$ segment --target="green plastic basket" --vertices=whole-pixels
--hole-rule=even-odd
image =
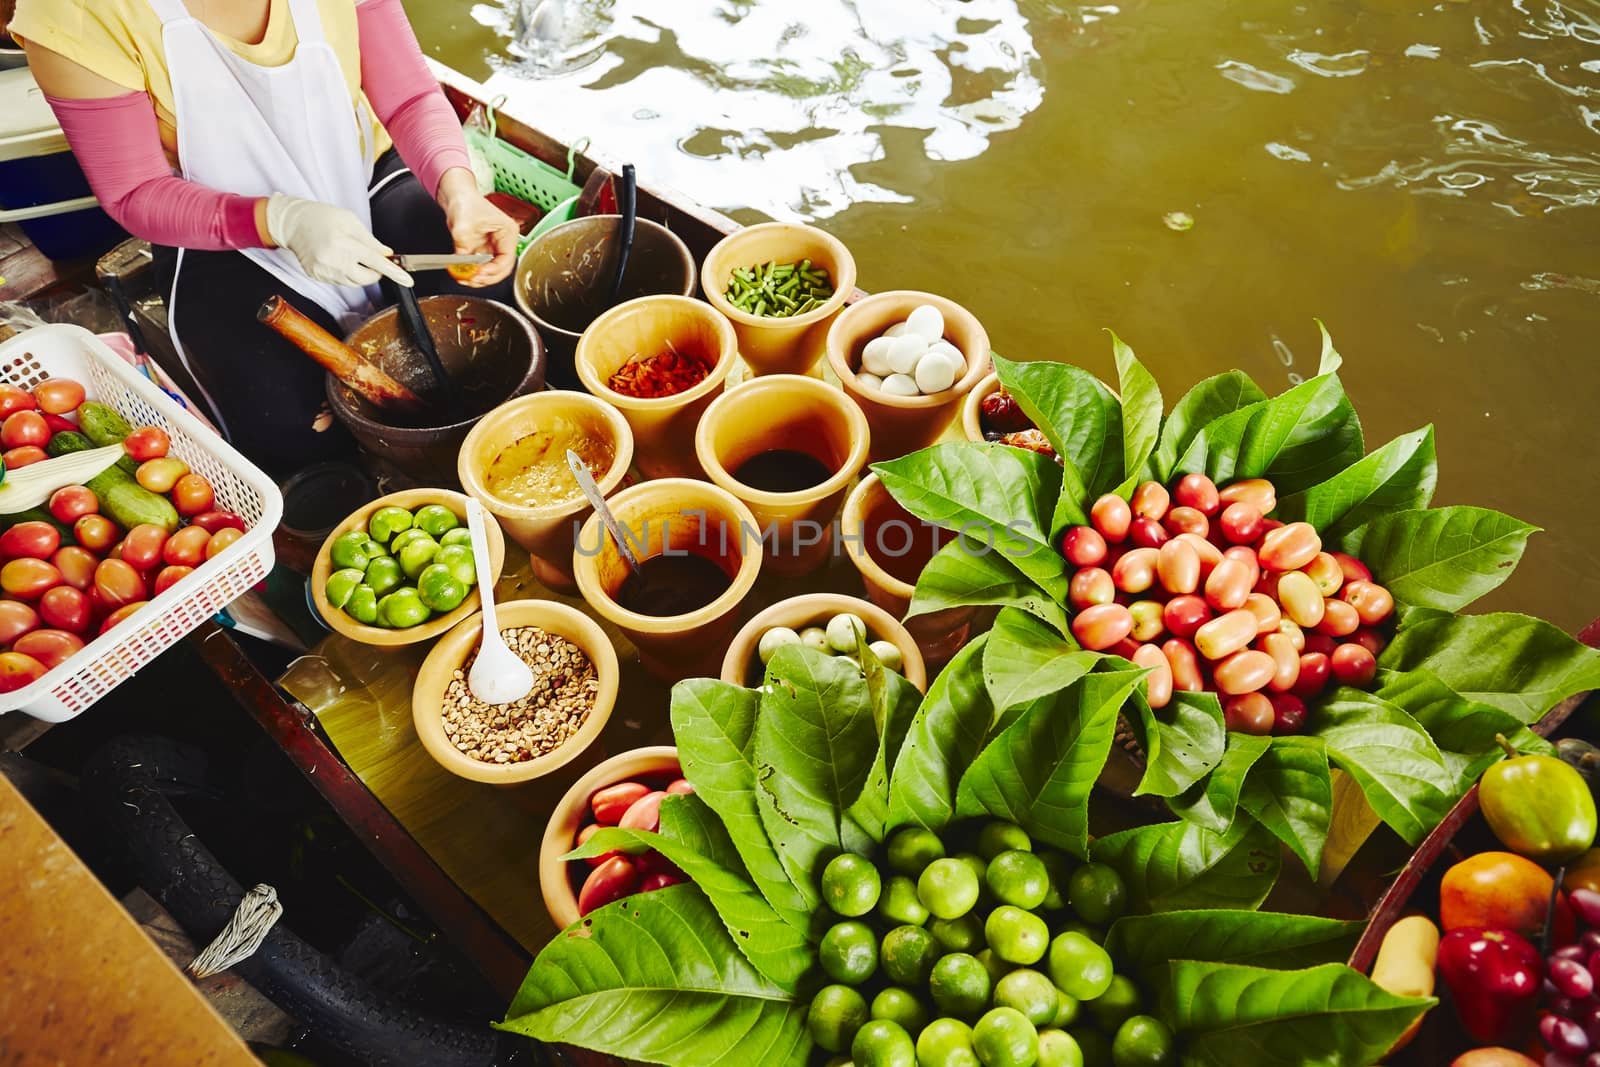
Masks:
[[[572,182],[577,156],[589,145],[586,137],[569,146],[565,173],[497,137],[496,108],[502,106],[506,98],[501,95],[486,107],[489,131],[468,127],[464,132],[470,146],[488,161],[493,170],[496,190],[519,198],[540,208],[545,213],[531,231],[519,239],[518,255],[538,236],[575,217],[581,187]]]

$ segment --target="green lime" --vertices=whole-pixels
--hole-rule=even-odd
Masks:
[[[402,570],[407,577],[414,580],[430,565],[440,549],[440,545],[425,536],[411,542],[401,549],[398,556]]]
[[[1110,985],[1104,993],[1084,1004],[1100,1028],[1104,1033],[1115,1033],[1125,1020],[1138,1013],[1140,1008],[1140,994],[1136,985],[1127,976],[1114,975]]]
[[[1033,1024],[1019,1012],[1009,1007],[996,1007],[985,1014],[973,1029],[973,1046],[983,1067],[1032,1067],[1036,1063],[1038,1052],[1037,1032]]]
[[[985,948],[975,956],[983,966],[990,978],[991,986],[997,985],[1005,976],[1015,969],[1015,966],[1002,959],[990,948]]]
[[[1023,909],[1010,905],[1001,905],[990,912],[985,924],[986,941],[999,957],[1011,963],[1026,965],[1036,962],[1044,957],[1050,942],[1049,930],[1043,919]]]
[[[958,853],[954,858],[965,864],[972,870],[980,885],[980,903],[987,905],[987,893],[986,882],[987,860],[973,852]]]
[[[1076,998],[1057,988],[1057,1013],[1051,1025],[1059,1028],[1063,1028],[1073,1025],[1078,1019],[1080,1014],[1081,1002]]]
[[[420,598],[416,589],[412,587],[402,587],[379,599],[378,614],[383,624],[396,629],[405,629],[419,624],[429,619],[430,611]]]
[[[919,899],[916,885],[909,877],[897,875],[891,877],[878,904],[877,915],[890,923],[922,926],[929,920],[929,912]]]
[[[343,568],[330,575],[324,588],[324,594],[331,605],[336,608],[343,608],[349,603],[357,588],[362,582],[364,573],[354,568]]]
[[[441,543],[441,547],[434,559],[434,563],[446,566],[457,579],[469,587],[476,585],[477,579],[475,564],[470,547],[457,544]]]
[[[951,953],[940,958],[934,965],[929,981],[930,993],[940,1012],[955,1016],[977,1016],[988,1004],[991,986],[989,974],[978,959],[966,953]]]
[[[887,852],[889,866],[899,873],[916,879],[931,861],[945,857],[946,852],[943,844],[937,836],[927,829],[916,827],[901,829],[889,840]]]
[[[1079,1026],[1069,1030],[1069,1034],[1078,1044],[1085,1067],[1113,1067],[1113,1054],[1111,1038],[1090,1027]]]
[[[828,985],[818,992],[808,1008],[807,1019],[808,1028],[817,1045],[827,1051],[840,1052],[847,1050],[857,1031],[869,1018],[868,1006],[863,996],[856,990],[844,985]]]
[[[388,547],[390,554],[397,555],[408,545],[415,541],[432,539],[426,532],[418,528],[413,527],[396,535]]]
[[[412,513],[403,508],[395,506],[387,506],[377,510],[369,518],[366,531],[372,539],[386,545],[397,535],[412,528],[414,521]]]
[[[345,533],[336,538],[330,547],[330,557],[333,567],[340,569],[351,568],[363,570],[371,559],[382,554],[382,548],[373,542],[364,531],[357,530]]]
[[[887,1019],[897,1023],[909,1033],[919,1033],[928,1021],[928,1010],[916,995],[906,989],[892,986],[883,989],[873,999],[869,1008],[871,1019]]]
[[[858,1030],[851,1044],[851,1056],[854,1067],[916,1067],[916,1057],[912,1039],[905,1029],[897,1023],[884,1019],[875,1019],[867,1022]]]
[[[979,1067],[979,1062],[972,1046],[972,1032],[965,1023],[953,1018],[940,1018],[927,1025],[918,1036],[915,1050],[919,1067]]]
[[[1135,1015],[1124,1021],[1117,1031],[1112,1046],[1112,1056],[1115,1067],[1169,1067],[1177,1061],[1174,1036],[1171,1030],[1157,1018],[1147,1015]]]
[[[964,952],[975,953],[984,947],[983,921],[974,911],[953,919],[933,919],[927,928],[946,952]]]
[[[1039,857],[1030,852],[1018,850],[1008,850],[998,854],[989,862],[985,877],[988,888],[998,901],[1026,909],[1038,909],[1046,898],[1049,887],[1049,876],[1046,866]]]
[[[979,835],[978,842],[978,852],[986,860],[991,860],[1002,852],[1010,850],[1032,851],[1031,837],[1020,827],[1010,822],[994,821],[984,826]]]
[[[1040,850],[1037,854],[1045,866],[1049,880],[1046,896],[1041,906],[1043,910],[1055,912],[1067,909],[1068,884],[1072,868],[1071,859],[1064,853],[1051,849]]]
[[[399,561],[392,556],[380,555],[371,560],[366,566],[365,581],[380,596],[386,595],[402,584],[404,577]]]
[[[413,524],[437,540],[449,531],[461,527],[461,520],[448,508],[439,504],[428,504],[416,511]]]
[[[1059,989],[1080,1001],[1092,1000],[1106,992],[1113,980],[1113,965],[1110,957],[1101,946],[1074,930],[1058,935],[1049,947],[1048,970],[1052,980]]]
[[[441,537],[437,538],[442,546],[446,547],[457,546],[464,546],[470,550],[471,540],[469,529],[462,527],[457,527],[444,533]]]
[[[376,594],[369,586],[360,585],[354,591],[351,597],[344,607],[345,612],[357,621],[366,625],[376,625],[378,621],[378,599]]]
[[[456,579],[449,569],[436,563],[425,568],[417,577],[417,591],[422,602],[432,611],[442,613],[451,611],[460,606],[469,593],[468,587]]]
[[[1036,1067],[1086,1067],[1084,1056],[1079,1044],[1071,1035],[1060,1029],[1043,1029],[1038,1034],[1039,1054]]]
[[[843,852],[828,863],[822,873],[821,886],[825,901],[839,915],[853,918],[867,914],[878,902],[882,889],[880,876],[875,866],[863,856]]]
[[[890,930],[883,938],[881,950],[882,962],[885,973],[891,981],[907,985],[919,986],[926,983],[933,966],[941,954],[939,947],[931,934],[922,927],[903,925]]]
[[[953,919],[965,914],[976,904],[979,893],[979,883],[971,868],[961,860],[945,858],[932,861],[922,872],[917,882],[917,896],[931,914],[940,918]]]
[[[823,936],[818,948],[819,962],[824,972],[834,981],[849,984],[860,984],[873,974],[878,964],[878,942],[871,929],[864,923],[852,920],[835,924]]]
[[[1068,899],[1071,907],[1083,921],[1092,925],[1105,925],[1122,915],[1126,906],[1126,888],[1119,874],[1106,864],[1088,863],[1074,871],[1068,882]]]
[[[993,997],[995,1005],[1012,1008],[1022,1013],[1034,1026],[1046,1026],[1054,1024],[1058,1014],[1060,995],[1049,979],[1038,971],[1025,968],[1010,972],[995,985]]]

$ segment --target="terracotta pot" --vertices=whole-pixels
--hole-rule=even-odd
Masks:
[[[895,619],[904,619],[914,593],[916,572],[924,552],[904,554],[914,535],[931,536],[925,525],[896,503],[876,473],[867,475],[847,497],[841,516],[840,534],[852,563],[860,573],[869,599]],[[966,641],[976,609],[963,606],[905,619],[905,624],[926,660],[936,663],[948,660]],[[895,567],[895,560],[904,560],[904,565]]]
[[[327,581],[332,572],[331,551],[333,542],[346,532],[364,528],[371,515],[382,507],[395,506],[414,511],[427,504],[442,504],[453,512],[464,527],[466,523],[466,496],[450,490],[424,488],[402,491],[384,496],[370,502],[350,515],[331,531],[319,550],[312,568],[310,587],[314,604],[326,624],[336,632],[364,644],[383,646],[400,646],[429,640],[448,630],[479,610],[480,597],[476,586],[456,609],[410,628],[392,629],[363,624],[330,603],[324,594]],[[498,580],[504,564],[504,540],[498,525],[487,525],[486,534],[493,572],[488,576],[478,574],[479,582]]]
[[[653,675],[669,680],[713,674],[733,629],[739,606],[754,584],[762,564],[756,520],[747,507],[722,488],[689,479],[663,479],[641,483],[619,493],[608,502],[640,562],[668,553],[697,553],[717,564],[730,579],[730,586],[712,602],[692,612],[671,616],[649,616],[627,609],[615,599],[628,574],[627,564],[598,516],[592,514],[579,533],[573,557],[573,568],[581,595],[598,614],[620,628],[638,649],[642,665]]]
[[[855,288],[857,271],[852,255],[841,241],[816,227],[779,222],[744,227],[719,241],[706,256],[701,269],[701,286],[710,304],[731,321],[738,336],[740,353],[755,376],[771,374],[811,374],[824,352],[828,330]],[[833,285],[834,295],[811,312],[786,318],[759,316],[734,308],[725,295],[734,270],[770,263],[797,263],[809,259],[813,266],[826,270]]]
[[[703,477],[694,446],[696,426],[703,412],[721,391],[738,355],[733,326],[705,303],[685,296],[644,297],[615,307],[594,321],[577,345],[576,368],[586,390],[620,410],[633,430],[637,465],[646,478]],[[671,349],[694,354],[712,365],[709,375],[691,388],[669,397],[640,399],[615,392],[607,384],[608,379],[630,359]]]
[[[590,820],[589,799],[600,789],[625,781],[640,780],[645,784],[661,788],[682,775],[675,746],[649,746],[625,752],[601,762],[580,778],[563,796],[550,816],[539,850],[539,873],[542,896],[549,915],[559,929],[564,929],[579,919],[577,896],[571,880],[570,863],[560,858],[575,848],[577,831]],[[577,860],[585,877],[591,868]]]
[[[722,681],[741,686],[750,685],[751,672],[759,665],[758,646],[762,635],[774,627],[788,627],[797,631],[809,626],[823,625],[835,615],[848,612],[858,615],[866,625],[870,640],[888,640],[899,649],[904,662],[900,673],[919,690],[926,691],[927,673],[923,655],[907,628],[881,607],[854,597],[828,593],[811,593],[797,596],[776,603],[756,615],[736,635],[723,660],[720,677]]]
[[[615,455],[608,469],[593,471],[600,493],[609,494],[623,482],[633,458],[633,436],[628,423],[614,407],[586,394],[564,391],[552,391],[514,399],[486,415],[473,429],[459,450],[458,475],[465,492],[477,498],[496,518],[504,533],[529,553],[535,576],[547,587],[568,593],[577,587],[570,567],[576,530],[593,510],[581,494],[561,503],[538,507],[521,505],[496,496],[487,486],[487,472],[492,461],[501,451],[526,436],[538,432],[551,433],[559,449],[555,457],[565,471],[563,439],[580,434],[609,441]]]
[[[987,397],[999,391],[1001,387],[997,374],[992,373],[984,377],[968,394],[962,406],[962,428],[967,441],[982,443],[986,441],[982,424],[981,405]]]
[[[932,444],[941,437],[958,412],[966,395],[991,370],[990,347],[987,332],[970,312],[944,297],[913,291],[892,291],[871,295],[848,307],[834,322],[826,338],[829,363],[845,389],[865,412],[872,431],[871,461],[894,459]],[[892,326],[905,320],[917,306],[931,304],[943,313],[945,324],[944,338],[957,348],[966,360],[967,370],[947,391],[927,396],[894,396],[861,384],[856,376],[864,346]]]
[[[442,722],[443,699],[455,671],[460,670],[482,639],[482,613],[475,613],[460,622],[435,645],[422,664],[413,688],[412,711],[417,735],[424,748],[442,767],[466,779],[497,785],[514,785],[549,775],[581,754],[599,735],[613,711],[619,686],[619,666],[615,650],[602,628],[585,613],[560,602],[525,600],[497,604],[497,621],[502,630],[533,625],[570,641],[581,649],[595,667],[598,683],[595,704],[578,730],[555,750],[522,762],[501,764],[482,762],[458,750],[445,734]]]
[[[857,405],[838,390],[817,379],[796,375],[774,375],[739,384],[713,402],[702,417],[695,437],[699,463],[712,482],[733,494],[750,508],[763,534],[767,570],[787,576],[809,573],[827,562],[834,518],[847,487],[865,463],[869,446],[867,421]],[[834,473],[809,489],[790,492],[763,491],[738,480],[734,473],[752,457],[771,450],[792,450],[809,454]]]

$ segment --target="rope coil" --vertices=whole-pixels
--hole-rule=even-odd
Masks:
[[[227,925],[215,939],[188,964],[187,971],[199,980],[222,972],[251,956],[260,946],[284,910],[273,887],[259,883],[245,895]]]

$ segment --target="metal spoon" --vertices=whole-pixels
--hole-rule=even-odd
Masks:
[[[492,585],[487,577],[492,573],[482,506],[476,498],[467,499],[467,515],[475,566],[478,575],[482,617],[482,637],[479,652],[467,676],[468,688],[475,698],[489,704],[505,704],[524,698],[533,688],[534,677],[528,665],[503,642],[496,616]]]
[[[640,566],[631,549],[622,527],[611,511],[604,497],[601,493],[586,463],[575,451],[569,449],[566,453],[568,464],[583,494],[599,516],[617,545],[620,553],[632,574],[639,575]]]

